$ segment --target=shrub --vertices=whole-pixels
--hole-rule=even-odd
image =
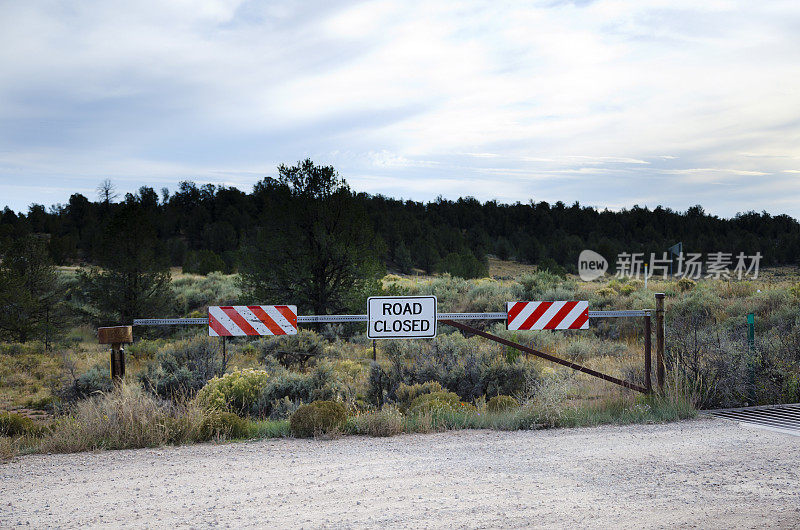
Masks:
[[[288,417],[282,414],[280,408],[285,412],[293,412],[293,408],[280,403],[283,399],[293,403],[307,403],[317,400],[336,400],[342,397],[342,385],[337,373],[329,363],[321,363],[311,373],[305,374],[282,370],[270,379],[262,389],[250,412],[255,415],[263,417],[281,418]]]
[[[290,428],[294,436],[299,437],[308,437],[334,433],[338,431],[343,425],[347,418],[346,408],[340,403],[329,401],[316,401],[309,404],[301,406],[292,415],[290,419]]]
[[[190,251],[187,256],[182,268],[182,273],[194,273],[202,275],[206,275],[211,272],[220,271],[226,271],[227,268],[225,263],[221,257],[211,250],[204,249],[197,251]]]
[[[504,412],[513,409],[518,408],[519,404],[517,400],[510,396],[502,395],[492,397],[487,404],[487,411],[494,413]]]
[[[436,266],[437,272],[442,273],[448,273],[453,276],[467,279],[472,278],[479,278],[488,276],[488,268],[487,264],[477,259],[473,253],[467,250],[460,253],[450,253],[439,261]]]
[[[263,390],[269,382],[270,374],[263,370],[246,369],[225,374],[220,377],[213,377],[198,393],[196,399],[200,405],[210,410],[229,411],[241,415],[249,413],[258,400]]]
[[[176,295],[176,301],[179,309],[184,315],[196,309],[204,309],[209,305],[232,305],[241,296],[241,292],[237,285],[236,276],[223,274],[218,272],[212,272],[205,276],[189,276],[173,279],[173,285]]]
[[[626,296],[631,294],[637,291],[637,287],[634,285],[630,283],[622,285],[619,289],[619,293]]]
[[[555,273],[545,270],[539,269],[535,273],[522,276],[519,281],[523,288],[523,298],[526,300],[549,300],[541,296],[546,292],[560,286],[564,281],[562,277]]]
[[[795,299],[800,299],[800,282],[798,282],[794,284],[789,288],[789,291]]]
[[[691,291],[696,285],[695,281],[687,277],[684,277],[676,282],[677,289],[682,292]]]
[[[318,334],[309,330],[299,330],[298,334],[268,337],[263,337],[254,343],[262,361],[267,361],[270,357],[278,360],[285,368],[302,367],[309,363],[313,364],[317,357],[322,356],[325,350],[325,340]]]
[[[269,420],[284,420],[289,418],[299,407],[303,405],[303,402],[298,400],[294,401],[287,397],[273,400],[264,406],[259,403],[259,409],[266,411],[266,412],[259,415],[264,416],[268,415]]]
[[[225,368],[221,359],[221,347],[218,341],[200,335],[195,337],[179,341],[164,347],[157,355],[156,359],[139,378],[144,387],[162,398],[175,399],[180,399],[194,396],[211,379],[224,373]]]
[[[409,385],[401,382],[396,392],[397,400],[401,410],[402,411],[406,411],[414,399],[421,395],[444,391],[440,383],[433,381],[428,381],[428,382]]]
[[[403,432],[403,417],[400,411],[396,407],[389,405],[385,405],[381,410],[362,413],[352,417],[348,420],[347,427],[348,432],[355,434],[379,437],[384,437],[396,435]]]
[[[58,394],[61,401],[68,404],[95,394],[106,392],[110,392],[113,388],[113,383],[110,377],[109,368],[106,364],[98,364],[88,370],[73,380],[73,382],[62,387]]]
[[[32,419],[15,413],[2,413],[0,416],[0,436],[5,436],[12,437],[37,433],[38,429],[36,425]]]
[[[513,363],[509,363],[502,361],[496,360],[483,369],[481,376],[481,385],[483,392],[487,397],[491,396],[502,395],[520,394],[528,387],[534,384],[538,378],[538,371],[533,363],[527,360],[523,360]]]
[[[456,332],[448,335],[442,334],[430,341],[388,341],[384,350],[391,363],[391,368],[380,377],[379,369],[373,368],[369,384],[369,395],[376,398],[379,393],[378,383],[386,390],[389,398],[395,398],[401,382],[407,385],[433,381],[437,382],[446,390],[457,393],[462,400],[470,402],[484,395],[517,394],[523,393],[529,381],[535,380],[538,372],[534,364],[525,360],[509,363],[503,346],[475,337],[468,339]]]
[[[202,422],[200,432],[201,438],[205,440],[216,438],[225,438],[229,439],[244,438],[248,437],[249,432],[248,421],[234,413],[222,411],[213,411],[206,415]]]
[[[612,297],[616,295],[616,291],[615,290],[607,286],[601,288],[597,290],[597,294],[602,297]]]
[[[412,401],[408,409],[410,414],[416,414],[444,410],[458,410],[461,403],[458,394],[446,391],[419,395]]]

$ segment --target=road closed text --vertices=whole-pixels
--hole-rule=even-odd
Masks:
[[[436,336],[436,298],[432,296],[424,297],[372,297],[368,299],[368,319],[369,325],[368,334],[369,338],[431,338]]]

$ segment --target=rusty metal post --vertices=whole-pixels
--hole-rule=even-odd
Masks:
[[[664,343],[665,333],[664,308],[664,303],[665,293],[655,293],[656,303],[656,343],[657,383],[659,391],[663,391],[665,376]]]
[[[645,387],[648,393],[652,393],[651,366],[651,317],[649,314],[644,317],[644,371]]]
[[[377,354],[376,345],[376,341],[377,340],[373,339],[373,361],[377,361]]]
[[[222,336],[222,369],[223,373],[226,370],[227,366],[227,350],[226,346],[227,342],[227,338],[226,336]]]

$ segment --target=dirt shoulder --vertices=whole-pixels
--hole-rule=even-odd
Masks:
[[[513,432],[461,431],[427,435],[404,435],[386,439],[347,437],[335,440],[273,440],[67,455],[32,455],[0,466],[0,527],[22,525],[72,527],[78,526],[187,527],[225,526],[292,527],[523,527],[539,526],[572,527],[665,527],[695,525],[702,527],[800,527],[800,438],[742,427],[726,421],[705,419],[671,424]]]

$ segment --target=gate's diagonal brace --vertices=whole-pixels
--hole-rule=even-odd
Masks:
[[[577,364],[505,339],[452,320],[446,319],[440,319],[439,322],[456,328],[468,333],[475,334],[496,342],[545,359],[550,361],[604,380],[642,393],[648,393],[645,388]]]

